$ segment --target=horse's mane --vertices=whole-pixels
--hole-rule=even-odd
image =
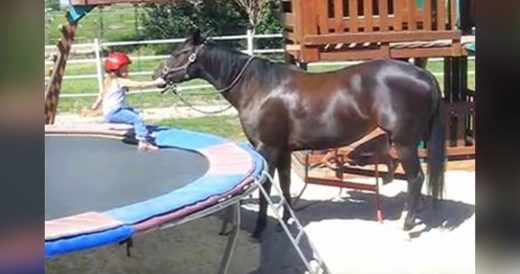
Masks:
[[[260,79],[278,82],[287,76],[290,71],[301,70],[295,66],[289,65],[285,63],[276,62],[256,56],[254,61],[250,63],[247,69],[248,73]],[[212,41],[207,41],[206,43],[211,52],[210,56],[216,62],[225,60],[226,64],[221,67],[221,75],[236,75],[236,70],[242,68],[244,63],[250,56],[234,49],[218,45]]]

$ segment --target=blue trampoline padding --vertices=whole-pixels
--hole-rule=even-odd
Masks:
[[[129,238],[133,233],[132,227],[128,225],[124,225],[116,228],[104,231],[67,238],[50,241],[45,241],[45,255],[47,259],[57,255],[73,251],[76,251],[99,246],[105,245],[110,243],[119,242]]]
[[[250,144],[239,144],[241,148],[248,152],[253,160],[253,170],[242,174],[206,175],[183,187],[161,196],[137,203],[117,208],[102,213],[124,223],[124,225],[113,229],[45,242],[45,253],[47,259],[60,254],[114,243],[130,238],[134,233],[132,225],[156,216],[175,211],[182,208],[231,191],[247,177],[258,177],[264,169],[264,161],[261,155],[256,152]],[[172,147],[195,151],[199,151],[212,146],[230,143],[225,139],[212,135],[180,129],[155,128],[157,146]]]
[[[199,178],[193,182],[183,187],[161,196],[127,206],[110,210],[102,213],[127,224],[134,224],[152,217],[180,209],[186,206],[192,205],[205,200],[211,197],[226,193],[233,189],[245,176],[241,174],[234,175],[204,176]]]
[[[190,131],[189,130],[177,129],[171,128],[173,129],[163,130],[159,129],[156,133],[155,143],[160,146],[174,147],[178,147],[183,149],[192,150],[201,150],[211,146],[229,143],[229,141],[223,138],[208,134]]]

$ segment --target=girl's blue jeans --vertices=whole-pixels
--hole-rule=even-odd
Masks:
[[[150,139],[150,132],[146,127],[143,120],[139,115],[135,109],[126,107],[125,108],[121,108],[114,110],[110,112],[105,115],[105,119],[109,122],[114,123],[119,123],[130,124],[134,126],[135,135],[137,140],[145,141]]]

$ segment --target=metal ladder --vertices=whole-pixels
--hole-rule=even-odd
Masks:
[[[317,251],[317,250],[311,241],[307,236],[307,241],[313,253],[312,258],[307,258],[300,247],[300,241],[306,234],[304,228],[296,217],[294,211],[289,206],[283,195],[279,186],[275,184],[273,178],[268,172],[264,172],[264,174],[271,183],[280,198],[279,202],[275,203],[267,193],[261,182],[255,179],[255,183],[260,190],[260,194],[266,198],[269,207],[273,212],[276,218],[282,227],[307,269],[309,274],[331,274],[325,263]],[[287,209],[291,216],[287,225],[283,220],[282,216],[284,205]],[[290,228],[295,227],[295,235],[291,232]],[[314,264],[310,264],[314,262]]]

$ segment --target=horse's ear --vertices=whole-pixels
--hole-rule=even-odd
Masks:
[[[207,30],[203,35],[202,33],[202,41],[206,41],[211,35],[212,31],[213,33],[212,29]]]
[[[191,39],[191,40],[194,45],[198,45],[199,44],[203,41],[203,37],[202,37],[199,29],[195,29],[192,34]]]

